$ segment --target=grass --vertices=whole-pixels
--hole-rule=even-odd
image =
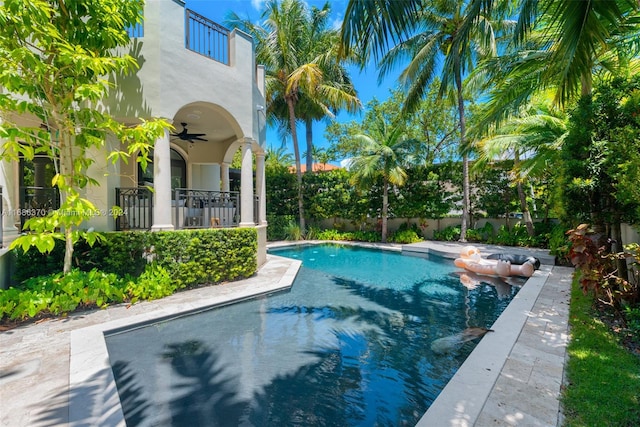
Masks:
[[[600,320],[597,312],[593,307],[593,296],[583,294],[576,281],[573,282],[570,310],[571,339],[568,346],[567,379],[567,386],[564,391],[562,400],[565,418],[564,427],[574,427],[609,426],[613,427],[640,426],[640,358],[634,355],[625,348],[607,325]]]

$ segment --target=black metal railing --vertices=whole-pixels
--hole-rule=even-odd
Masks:
[[[116,203],[122,210],[122,214],[116,218],[116,231],[135,230],[149,230],[153,224],[153,198],[152,191],[146,187],[137,187],[133,188],[116,188]]]
[[[183,189],[174,189],[174,209],[173,222],[175,229],[194,228],[198,228],[237,227],[239,224],[240,212],[240,196],[239,192],[226,192],[203,190]]]
[[[186,48],[229,66],[229,30],[222,26],[186,8],[186,31],[185,38]]]
[[[20,187],[19,201],[20,199],[19,208],[15,211],[20,218],[21,229],[23,229],[26,221],[33,217],[44,217],[51,211],[59,209],[60,205],[60,198],[58,188],[47,188],[43,187],[25,186],[27,187]]]

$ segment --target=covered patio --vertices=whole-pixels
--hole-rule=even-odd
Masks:
[[[251,226],[266,224],[265,186],[264,179],[264,151],[254,139],[243,137],[237,121],[221,106],[205,102],[195,102],[180,108],[173,119],[175,129],[156,141],[154,150],[150,155],[150,162],[144,171],[138,162],[134,165],[122,163],[120,186],[115,188],[115,204],[122,209],[122,215],[116,219],[116,230],[157,230]],[[241,162],[240,169],[231,169],[235,156],[235,163]],[[257,105],[256,113],[263,111]]]

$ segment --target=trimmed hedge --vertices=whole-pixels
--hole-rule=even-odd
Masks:
[[[15,251],[18,265],[16,278],[21,284],[0,292],[0,320],[32,318],[41,314],[60,315],[80,308],[103,307],[115,303],[155,299],[170,295],[177,290],[202,285],[242,279],[254,275],[257,268],[257,231],[252,228],[233,228],[154,232],[106,232],[103,239],[91,248],[84,242],[79,243],[74,249],[74,270],[65,276],[61,274],[64,249],[63,244],[58,244],[50,254],[42,254],[33,248],[25,253],[20,248]]]
[[[136,277],[143,273],[147,264],[153,262],[167,270],[180,288],[194,285],[241,279],[253,275],[257,265],[257,231],[252,228],[230,228],[152,232],[108,232],[103,234],[105,240],[97,242],[92,248],[85,242],[79,242],[74,249],[74,267],[82,271],[88,271],[95,269],[108,273],[114,273],[121,277],[130,275]],[[32,277],[52,274],[62,270],[64,253],[64,243],[59,242],[51,253],[43,254],[33,248],[26,252],[16,249],[16,271],[14,282],[20,283]]]

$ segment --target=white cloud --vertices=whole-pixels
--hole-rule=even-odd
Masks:
[[[342,26],[343,21],[343,17],[342,14],[338,14],[333,20],[331,23],[331,28],[335,30],[340,30]]]
[[[251,3],[254,9],[258,11],[262,11],[265,0],[251,0]]]

